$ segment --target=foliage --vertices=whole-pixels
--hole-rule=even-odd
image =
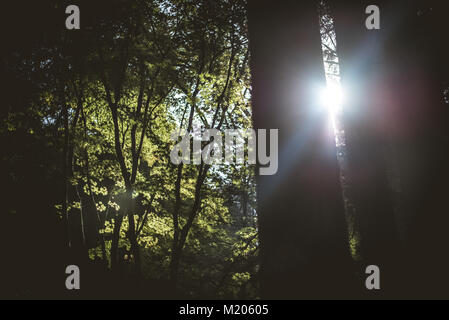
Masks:
[[[27,175],[23,170],[30,162],[34,148],[40,148],[39,157],[32,160],[39,166],[50,186],[40,191],[47,196],[38,199],[57,214],[59,235],[54,241],[61,241],[61,234],[68,230],[66,238],[69,254],[78,257],[88,255],[93,264],[105,265],[115,274],[114,279],[137,276],[150,281],[169,280],[175,233],[186,232],[186,241],[180,247],[182,257],[179,268],[179,283],[174,285],[173,294],[194,297],[256,297],[257,246],[255,216],[255,194],[253,168],[248,165],[231,166],[215,165],[210,168],[188,164],[180,169],[169,161],[169,153],[175,142],[170,139],[171,132],[180,128],[191,130],[193,126],[231,128],[250,128],[248,47],[244,0],[203,1],[174,0],[132,1],[109,1],[106,10],[98,4],[79,4],[87,14],[81,30],[75,32],[59,29],[49,32],[27,51],[12,51],[6,58],[15,81],[26,84],[24,98],[7,100],[7,110],[2,116],[1,134],[28,142],[29,149],[10,147],[2,157],[2,163],[9,163],[9,174]],[[21,187],[20,177],[11,177],[12,185]],[[55,10],[61,10],[61,5],[49,0]],[[116,273],[126,263],[125,274]],[[180,170],[180,179],[179,191],[176,182]],[[175,211],[178,226],[174,225]],[[44,215],[37,210],[34,215]],[[193,223],[188,225],[193,213]]]

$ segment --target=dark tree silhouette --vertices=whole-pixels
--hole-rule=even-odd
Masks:
[[[315,1],[285,1],[278,3],[271,1],[249,1],[249,23],[252,77],[252,98],[255,129],[279,129],[279,170],[274,176],[257,176],[258,207],[261,249],[261,296],[267,298],[330,297],[344,294],[350,287],[351,259],[349,253],[347,236],[333,133],[328,121],[326,111],[320,110],[314,85],[318,87],[326,85],[320,43],[317,9]]]
[[[384,24],[383,15],[381,21],[382,25],[380,30],[368,30],[365,26],[365,21],[368,16],[365,12],[365,8],[372,3],[368,1],[331,1],[331,10],[334,17],[337,41],[337,51],[339,59],[342,86],[347,94],[343,107],[343,117],[342,121],[345,133],[347,165],[348,165],[347,176],[355,208],[360,237],[360,245],[364,266],[372,264],[381,267],[383,278],[393,279],[395,275],[393,270],[398,248],[398,242],[392,194],[389,185],[385,155],[385,145],[387,137],[385,130],[385,105],[387,101],[385,93],[385,85],[382,72],[384,60],[385,40],[388,29]],[[384,8],[378,1],[382,14]],[[383,288],[383,293],[390,288]]]
[[[449,117],[449,109],[443,98],[444,83],[448,75],[446,54],[449,48],[437,35],[447,33],[448,28],[443,22],[449,6],[443,1],[398,1],[385,7],[383,11],[390,12],[385,21],[385,27],[389,33],[386,43],[384,73],[384,85],[388,93],[389,101],[385,106],[385,121],[388,126],[389,142],[393,147],[391,157],[396,157],[400,187],[398,206],[399,221],[403,225],[403,241],[406,259],[403,269],[407,278],[402,284],[402,293],[420,297],[447,297],[449,279],[447,272],[449,265],[448,249],[449,205],[447,201],[447,183],[449,176],[449,132],[447,124]],[[408,280],[413,277],[413,281]]]

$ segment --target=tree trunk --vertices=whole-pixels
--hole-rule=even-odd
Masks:
[[[129,223],[127,232],[131,245],[131,251],[134,257],[135,271],[138,280],[141,276],[141,263],[139,246],[137,241],[135,221],[134,220],[134,206],[135,202],[132,197],[133,192],[131,187],[129,187],[127,193],[127,199],[129,204],[127,208],[126,207],[127,212],[128,222]]]
[[[180,228],[178,218],[180,207],[180,187],[182,172],[182,166],[178,168],[178,178],[176,184],[176,197],[177,199],[174,219],[175,231],[172,250],[172,258],[170,264],[170,277],[173,288],[173,292],[177,295],[178,277],[179,267],[183,251],[187,238],[196,216],[199,211],[201,202],[201,189],[210,166],[201,164],[199,168],[199,171],[196,183],[194,203],[193,204],[186,223],[182,228]]]
[[[63,186],[62,212],[64,227],[66,230],[66,241],[68,248],[71,248],[71,236],[69,220],[68,211],[68,201],[69,181],[68,177],[69,173],[68,163],[69,143],[69,130],[68,107],[64,98],[64,93],[62,87],[60,90],[60,102],[62,107],[62,111],[64,127],[64,140],[63,145],[62,164]]]
[[[123,257],[119,257],[118,254],[118,248],[120,237],[120,228],[122,227],[123,217],[123,213],[119,211],[116,215],[114,219],[114,230],[112,234],[111,253],[111,268],[113,271],[117,271],[119,267],[120,259],[124,258]],[[120,210],[122,210],[121,207]]]
[[[343,124],[346,142],[349,189],[354,203],[359,229],[361,253],[363,260],[363,268],[359,271],[364,272],[366,266],[373,264],[380,267],[385,284],[381,292],[385,293],[394,290],[396,274],[395,261],[399,254],[397,232],[392,195],[387,174],[386,152],[387,140],[385,117],[388,112],[387,108],[388,100],[385,78],[382,73],[385,56],[385,42],[391,29],[387,27],[385,21],[391,12],[385,9],[381,0],[376,3],[380,8],[381,18],[381,30],[368,30],[365,25],[365,21],[368,16],[365,11],[370,1],[353,1],[332,1],[332,8],[335,24],[342,87],[346,94],[343,110]]]
[[[350,256],[334,136],[327,112],[319,106],[318,88],[325,88],[325,79],[320,39],[316,1],[249,1],[249,27],[251,58],[253,116],[255,129],[279,129],[279,165],[277,174],[264,176],[257,174],[257,187],[261,258],[261,297],[266,298],[293,298],[344,297],[352,294],[352,260]]]
[[[390,141],[394,145],[398,163],[401,190],[399,214],[404,231],[405,248],[403,294],[415,297],[437,297],[441,298],[449,296],[449,277],[447,273],[449,266],[449,214],[449,205],[447,201],[447,182],[449,178],[449,131],[447,126],[449,119],[449,109],[442,101],[443,80],[447,77],[447,44],[437,35],[447,33],[449,29],[445,20],[449,5],[441,1],[426,1],[397,1],[395,6],[391,5],[385,9],[392,13],[386,22],[390,30],[384,72],[390,96],[388,133]]]

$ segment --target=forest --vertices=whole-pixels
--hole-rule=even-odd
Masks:
[[[446,15],[449,7],[445,0],[301,0],[75,0],[17,1],[5,3],[0,24],[1,35],[0,180],[2,197],[0,243],[0,299],[310,299],[449,298],[449,71]],[[250,139],[241,150],[243,161],[196,162],[171,160],[182,131],[191,137],[205,132],[258,132],[256,148],[277,164],[267,175],[267,162],[252,157]],[[68,290],[66,267],[75,265],[80,271],[80,290]],[[374,265],[380,270],[380,289],[366,287],[367,267]],[[379,7],[379,28],[368,29],[366,23],[370,4]],[[79,7],[79,27],[69,30],[67,6]],[[217,142],[215,138],[198,142],[205,149]],[[261,139],[261,129],[270,132],[269,138]],[[196,147],[194,138],[186,143]]]

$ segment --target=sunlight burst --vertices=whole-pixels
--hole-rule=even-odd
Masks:
[[[320,97],[322,105],[326,107],[332,117],[335,117],[341,110],[342,105],[343,101],[343,93],[340,84],[336,82],[332,81],[332,82],[328,81],[326,88],[322,90]]]

